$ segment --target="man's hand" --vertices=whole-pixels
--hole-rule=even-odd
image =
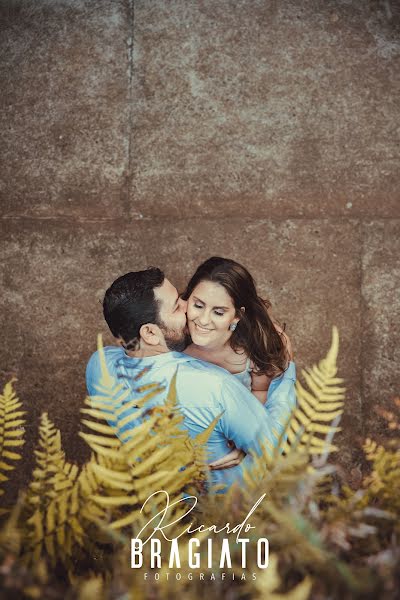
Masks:
[[[210,469],[214,470],[230,468],[239,465],[246,455],[242,450],[235,448],[233,450],[223,457],[210,463],[209,464]],[[229,442],[229,446],[233,446],[233,443]]]

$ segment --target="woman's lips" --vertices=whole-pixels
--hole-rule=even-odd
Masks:
[[[204,328],[200,326],[196,323],[193,323],[197,332],[200,333],[206,334],[212,331],[214,330],[210,329]]]

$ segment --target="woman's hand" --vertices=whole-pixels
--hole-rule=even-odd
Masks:
[[[238,466],[246,455],[243,451],[234,447],[233,450],[223,457],[210,463],[209,464],[210,469],[215,470],[224,469],[233,467]],[[229,442],[229,446],[233,446],[233,442]]]

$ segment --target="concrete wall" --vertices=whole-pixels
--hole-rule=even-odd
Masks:
[[[26,471],[41,411],[46,410],[60,428],[70,458],[86,456],[78,436],[79,412],[85,394],[84,371],[100,330],[107,335],[100,304],[106,287],[121,273],[154,264],[162,267],[178,288],[182,288],[198,263],[213,254],[228,256],[244,263],[255,276],[261,293],[271,298],[277,316],[287,322],[299,368],[321,359],[329,344],[332,324],[339,326],[341,337],[340,372],[346,379],[348,392],[340,461],[351,468],[357,460],[357,437],[379,429],[373,409],[398,393],[399,264],[400,246],[400,4],[392,1],[167,0],[4,0],[1,4],[1,239],[1,382],[16,374],[17,389],[29,412]]]

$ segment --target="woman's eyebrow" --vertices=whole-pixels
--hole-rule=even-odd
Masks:
[[[220,309],[229,310],[229,307],[221,306],[214,306],[213,309]],[[195,296],[193,296],[195,300],[196,300],[202,303],[203,304],[207,304],[204,301],[199,298]]]

